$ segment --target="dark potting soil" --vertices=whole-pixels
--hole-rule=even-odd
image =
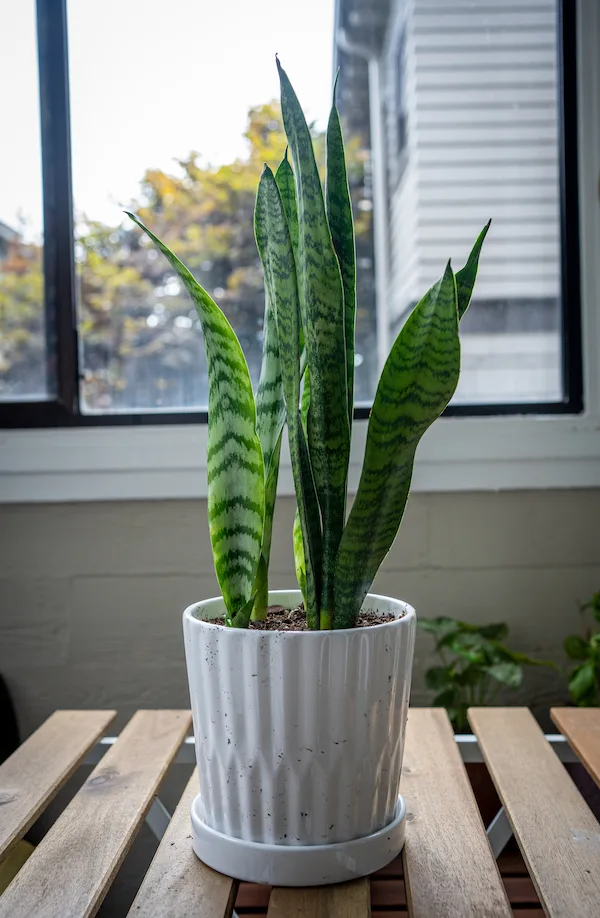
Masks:
[[[250,621],[248,628],[252,630],[273,631],[308,631],[306,623],[306,615],[303,604],[291,610],[279,605],[270,605],[267,610],[268,614],[265,621]],[[360,613],[355,626],[359,628],[386,623],[392,620],[393,616],[379,613],[374,610],[366,610]],[[225,626],[225,619],[210,620],[212,624]]]

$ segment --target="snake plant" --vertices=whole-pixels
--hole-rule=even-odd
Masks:
[[[225,602],[227,623],[240,628],[266,616],[270,545],[283,427],[287,428],[297,502],[293,541],[296,571],[303,595],[309,629],[352,628],[378,569],[398,531],[408,497],[416,448],[423,434],[445,408],[456,389],[460,366],[459,320],[469,305],[476,277],[480,252],[489,224],[482,230],[464,267],[455,274],[449,262],[440,280],[418,302],[397,337],[382,371],[370,415],[362,474],[352,509],[347,515],[348,473],[353,412],[354,330],[356,306],[354,229],[340,122],[334,99],[326,133],[326,183],[323,191],[308,125],[288,77],[278,62],[283,120],[292,162],[285,156],[275,174],[266,165],[259,181],[255,212],[255,234],[265,279],[265,312],[262,368],[255,396],[242,348],[225,315],[178,258],[133,215],[129,214],[166,257],[194,300],[202,328],[208,367],[208,519],[216,573]]]

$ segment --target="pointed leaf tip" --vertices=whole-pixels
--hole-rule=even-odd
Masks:
[[[334,80],[332,98],[332,103],[334,107],[336,104],[336,97],[338,82],[340,73],[340,69],[338,66]]]

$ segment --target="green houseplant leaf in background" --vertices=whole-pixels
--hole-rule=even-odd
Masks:
[[[441,665],[429,668],[425,675],[426,686],[436,693],[433,699],[434,705],[445,707],[456,731],[463,732],[468,729],[467,711],[469,707],[493,704],[501,688],[515,690],[522,684],[524,665],[555,667],[553,663],[532,658],[523,653],[511,650],[503,642],[509,637],[509,627],[503,622],[479,626],[452,618],[443,616],[435,618],[419,620],[418,626],[435,639],[435,650]]]
[[[570,671],[568,686],[571,698],[575,705],[584,707],[600,705],[600,592],[596,592],[589,601],[581,605],[580,610],[584,619],[584,635],[571,635],[566,638],[564,644],[565,653],[570,660],[578,662],[576,666]],[[589,614],[591,618],[591,625],[587,622],[584,617]]]

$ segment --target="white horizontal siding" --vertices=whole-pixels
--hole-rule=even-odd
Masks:
[[[438,277],[449,254],[457,268],[464,261],[478,232],[490,216],[493,220],[478,279],[477,297],[491,299],[557,297],[560,287],[558,115],[557,111],[556,10],[554,0],[526,0],[522,3],[414,0],[408,5],[406,95],[409,114],[409,168],[392,194],[390,238],[390,285],[394,288],[392,314],[419,298]],[[390,41],[388,66],[393,73],[393,45]],[[406,239],[406,227],[416,230],[412,240]],[[404,231],[394,226],[395,220],[404,226]]]
[[[436,164],[419,164],[418,169],[419,176],[418,183],[421,188],[437,188],[441,185],[453,192],[457,188],[462,198],[465,184],[474,189],[484,188],[483,196],[493,200],[511,197],[513,188],[524,185],[531,187],[550,184],[555,189],[558,179],[558,171],[557,162],[544,162],[540,164],[534,162],[506,164],[495,161],[486,163],[480,162]]]
[[[460,381],[453,401],[456,405],[462,403],[505,401],[541,401],[560,398],[562,394],[560,348],[560,336],[556,333],[537,333],[528,335],[463,335],[461,345],[462,356]]]
[[[414,7],[414,21],[415,31],[420,37],[429,34],[442,35],[460,32],[461,36],[476,31],[496,34],[504,32],[523,32],[527,30],[542,32],[552,30],[555,26],[554,3],[548,3],[538,8],[529,8],[528,0],[516,6],[500,3],[492,4],[482,7],[478,4],[469,9],[456,7],[451,0],[432,8],[416,0]]]
[[[556,48],[554,40],[531,46],[524,46],[496,48],[480,47],[469,49],[468,64],[463,59],[463,53],[456,50],[444,50],[436,49],[432,50],[420,49],[416,64],[417,73],[428,71],[445,71],[449,68],[457,67],[467,70],[472,70],[478,67],[494,67],[510,71],[520,67],[539,66],[554,66],[556,61]]]
[[[443,107],[445,108],[419,109],[416,113],[416,124],[420,127],[454,127],[485,126],[486,130],[493,130],[499,126],[517,125],[524,122],[528,124],[541,124],[556,123],[556,107],[554,99],[551,103],[540,104],[538,100],[529,106],[515,107],[511,105],[496,107],[492,110],[476,108],[466,109]]]
[[[546,28],[497,31],[490,33],[483,30],[447,31],[433,32],[429,30],[425,32],[421,31],[415,36],[415,49],[417,54],[423,50],[430,51],[438,48],[445,51],[455,51],[461,53],[472,50],[481,51],[482,46],[491,50],[501,48],[512,49],[516,47],[530,47],[539,43],[543,46],[548,46],[554,43],[556,38],[554,26],[550,25]]]

